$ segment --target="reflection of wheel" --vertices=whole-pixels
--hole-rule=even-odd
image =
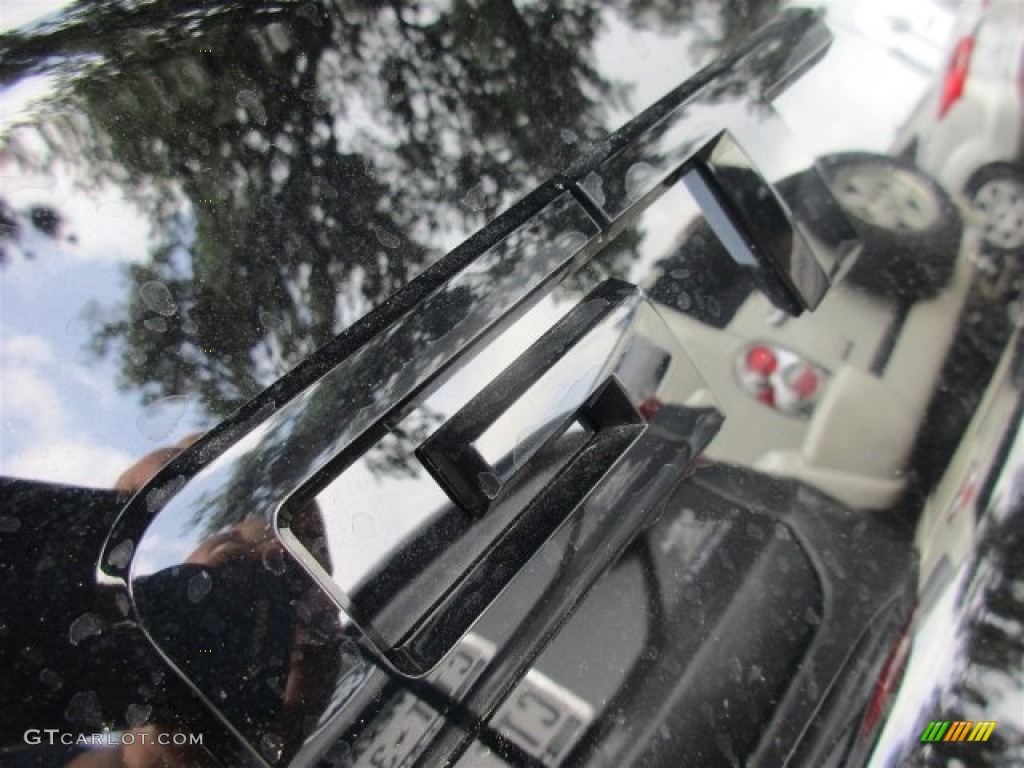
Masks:
[[[821,161],[821,169],[835,197],[851,221],[864,245],[864,252],[851,269],[847,278],[850,282],[874,293],[911,301],[934,295],[949,281],[958,252],[962,231],[960,215],[952,201],[936,182],[905,160],[888,156],[856,152],[828,156]]]
[[[1001,253],[1019,253],[1024,251],[1024,175],[1014,166],[1007,164],[995,164],[986,167],[977,172],[966,185],[965,191],[973,206],[982,216],[982,237],[986,245]]]

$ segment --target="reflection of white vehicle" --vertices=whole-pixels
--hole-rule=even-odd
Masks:
[[[986,513],[986,506],[995,502],[994,489],[998,474],[1011,464],[1007,456],[1021,423],[1022,365],[1024,361],[1024,339],[1019,322],[988,387],[946,472],[925,504],[916,534],[916,543],[922,557],[922,572],[944,575],[948,581],[959,566],[968,559],[976,544],[976,535]],[[1012,480],[1020,483],[1019,475]]]
[[[1021,479],[1024,475],[1024,434],[1021,430],[1024,342],[1019,318],[993,377],[948,468],[926,502],[916,529],[915,543],[921,557],[922,574],[911,645],[907,647],[906,674],[868,765],[875,768],[907,765],[921,745],[920,736],[931,720],[941,720],[951,701],[962,719],[1018,722],[1020,717],[1019,682],[1009,661],[1005,671],[991,638],[981,644],[975,639],[978,628],[1001,620],[992,603],[991,584],[1001,578],[1014,579],[1015,572],[999,568],[999,550],[1012,551],[1019,539],[1021,504]],[[958,697],[957,690],[965,680],[972,680],[980,697]]]
[[[1024,144],[1024,6],[1019,0],[972,0],[960,11],[946,65],[908,123],[901,143],[907,146],[921,167],[944,183],[951,192],[964,194],[981,214],[986,244],[1003,252],[1024,250],[1024,170],[1021,163]]]
[[[661,276],[648,289],[670,325],[711,386],[728,418],[706,453],[712,458],[802,480],[857,509],[878,509],[892,506],[907,487],[909,458],[948,357],[972,280],[974,234],[961,241],[958,217],[945,194],[919,172],[898,161],[862,152],[826,158],[821,168],[864,243],[864,252],[814,311],[796,318],[780,313],[739,271],[732,276],[699,224],[685,229],[671,256],[661,261]],[[698,274],[713,275],[703,287],[683,295],[679,290]],[[709,309],[704,294],[717,298]]]

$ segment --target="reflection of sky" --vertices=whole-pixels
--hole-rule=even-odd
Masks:
[[[45,17],[71,4],[75,0],[1,0],[0,5],[0,33],[40,21]]]
[[[120,473],[141,456],[186,434],[196,428],[186,409],[159,404],[142,411],[138,395],[109,386],[118,376],[118,359],[91,355],[86,348],[95,328],[99,307],[121,304],[127,288],[123,264],[143,258],[149,230],[136,209],[123,203],[115,192],[107,189],[89,198],[73,193],[62,181],[47,189],[40,180],[26,179],[24,187],[2,190],[16,211],[34,204],[50,204],[66,216],[59,241],[40,235],[23,222],[22,250],[34,254],[30,260],[17,255],[3,269],[0,299],[0,342],[3,361],[0,415],[3,430],[0,445],[0,474],[99,487],[110,487]],[[77,243],[65,239],[73,233]]]
[[[524,461],[523,453],[529,454],[529,448],[536,448],[537,439],[547,437],[543,430],[549,429],[567,414],[573,412],[597,386],[621,335],[613,323],[624,311],[618,310],[589,331],[564,357],[535,379],[523,393],[522,397],[496,418],[475,443],[475,447],[486,461],[496,468],[511,454],[515,468]],[[580,306],[582,311],[600,312],[603,302],[588,302]]]
[[[827,21],[834,29],[835,39],[825,58],[778,98],[775,104],[792,129],[807,142],[807,147],[817,154],[852,150],[891,151],[898,137],[899,131],[935,75],[926,66],[939,67],[939,56],[920,53],[942,47],[948,27],[948,11],[942,11],[941,3],[925,0],[897,4],[887,0],[871,0],[854,3],[843,0],[830,0],[822,3],[794,2],[793,6],[816,5],[824,8]],[[898,53],[909,45],[916,52],[914,61]]]
[[[5,132],[18,123],[29,118],[32,110],[40,101],[50,95],[54,86],[54,80],[51,75],[40,74],[26,77],[6,86],[0,87],[0,132]],[[15,180],[0,176],[0,181],[12,182]]]
[[[417,475],[376,474],[370,470],[365,460],[358,461],[316,496],[322,512],[335,581],[343,590],[351,591],[377,566],[425,523],[450,504],[446,495],[432,478],[412,459],[418,470]],[[450,417],[471,399],[483,386],[527,349],[541,334],[574,306],[575,302],[556,294],[540,302],[453,376],[425,401],[429,409]]]
[[[34,204],[50,204],[68,217],[64,234],[73,233],[79,241],[54,243],[24,227],[26,246],[37,254],[31,262],[16,257],[3,269],[0,314],[0,338],[4,360],[0,409],[0,474],[107,487],[134,459],[203,426],[201,403],[167,404],[144,415],[139,394],[111,386],[119,377],[118,353],[98,359],[84,349],[99,320],[89,316],[90,307],[119,307],[126,304],[128,286],[123,266],[148,257],[150,233],[141,212],[122,202],[117,189],[88,194],[72,191],[66,176],[88,174],[88,167],[65,169],[53,179],[6,176],[0,148],[0,191],[18,211]],[[860,57],[857,69],[852,67],[841,42],[818,71],[811,71],[783,101],[797,133],[809,114],[837,116],[831,121],[813,120],[815,148],[850,148],[850,130],[856,146],[887,146],[900,119],[913,104],[910,95],[926,81],[923,75],[884,56],[874,65]],[[694,36],[690,29],[670,34],[633,28],[615,12],[608,12],[595,46],[595,65],[609,81],[627,84],[625,103],[609,105],[609,130],[650,104],[695,71]],[[48,109],[37,104],[51,85],[39,75],[13,82],[0,91],[0,131],[13,122],[36,119]],[[3,22],[13,26],[61,7],[62,2],[7,2]],[[367,132],[376,129],[372,116],[353,102],[350,130]],[[470,233],[446,233],[440,246],[450,247]],[[850,122],[839,115],[871,114],[873,119]],[[661,244],[644,252],[661,253]],[[665,238],[677,233],[666,226]]]
[[[668,35],[649,30],[635,30],[617,15],[609,13],[606,17],[606,27],[595,43],[597,68],[611,80],[630,84],[626,105],[609,108],[609,127],[615,129],[663,96],[696,71],[699,62],[695,62],[692,49],[694,35],[686,29]]]
[[[119,379],[119,350],[100,359],[85,350],[92,334],[111,311],[126,305],[129,286],[123,266],[148,259],[150,231],[141,211],[123,201],[117,188],[88,193],[73,189],[70,178],[88,178],[89,167],[57,167],[51,175],[34,178],[13,174],[0,151],[0,193],[22,216],[22,246],[36,255],[29,261],[17,255],[4,268],[0,317],[4,362],[2,382],[0,464],[1,474],[108,488],[122,471],[143,455],[202,427],[202,403],[169,404],[143,412],[140,395],[111,385]],[[617,126],[662,95],[695,70],[688,32],[673,35],[634,29],[612,12],[595,47],[598,67],[609,79],[630,84],[629,105],[612,111],[609,127]],[[5,84],[0,93],[0,132],[20,123],[45,125],[54,108],[45,103],[53,84],[48,76],[31,76]],[[34,232],[23,216],[32,205],[50,205],[66,217],[61,235],[73,234],[78,242],[54,241]],[[6,25],[18,26],[61,8],[63,2],[4,3]],[[353,98],[345,130],[374,133],[381,127]],[[450,249],[470,232],[447,232],[441,245]],[[20,135],[32,151],[45,157],[46,145],[33,146],[31,132]]]
[[[656,262],[665,257],[695,223],[699,215],[699,210],[693,197],[682,183],[676,183],[664,193],[657,203],[648,208],[638,223],[644,233],[639,256],[630,268],[629,278],[633,283],[649,289],[645,282],[649,282]]]

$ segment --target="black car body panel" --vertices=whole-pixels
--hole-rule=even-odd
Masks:
[[[722,6],[720,48],[699,48],[662,97],[650,96],[660,62],[639,63],[629,83],[614,82],[599,35],[643,42],[686,31],[693,9],[487,1],[429,8],[408,4],[77,4],[43,25],[4,36],[0,77],[55,84],[42,111],[11,127],[0,166],[24,187],[59,178],[49,204],[3,189],[0,267],[11,272],[15,308],[55,283],[46,259],[66,270],[68,301],[41,308],[39,337],[6,312],[17,402],[32,405],[33,374],[83,381],[87,366],[56,360],[54,326],[89,344],[95,402],[65,394],[79,426],[66,441],[30,406],[3,467],[0,543],[6,591],[0,645],[11,683],[0,695],[0,764],[122,764],[147,739],[166,738],[150,758],[181,765],[526,766],[837,765],[865,760],[885,719],[894,649],[903,647],[922,603],[912,525],[926,489],[832,464],[790,467],[782,459],[837,451],[823,430],[848,426],[838,386],[815,398],[861,354],[872,362],[854,373],[879,385],[920,305],[957,287],[973,247],[952,204],[934,203],[947,221],[912,233],[882,232],[837,179],[855,163],[906,180],[915,202],[942,194],[881,155],[835,155],[825,164],[783,117],[783,98],[829,55],[832,35],[818,12],[788,9],[769,22],[744,4]],[[843,346],[826,335],[783,353],[787,367],[758,378],[729,357],[729,392],[706,362],[756,314],[763,328],[809,327],[839,289],[876,312],[870,341],[821,364],[814,352]],[[75,209],[92,193],[108,211],[143,210],[149,227],[107,265],[76,261],[74,247],[112,229]],[[746,460],[714,452],[724,429],[771,441],[779,429],[778,456]],[[918,432],[910,417],[892,426],[901,447]],[[120,472],[116,481],[92,473],[91,458]],[[791,391],[808,400],[793,409],[774,397]]]

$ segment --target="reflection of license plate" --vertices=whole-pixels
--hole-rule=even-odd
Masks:
[[[362,768],[397,768],[412,764],[440,728],[443,720],[439,713],[409,692],[403,691],[394,698],[367,728],[353,746],[354,761],[352,765]],[[477,678],[494,652],[494,646],[483,638],[470,634],[463,638],[458,645],[428,677],[428,682],[450,697],[458,699]]]
[[[582,735],[584,728],[593,720],[593,709],[589,704],[535,669],[531,669],[509,697],[498,710],[490,722],[492,728],[546,765],[557,766],[571,750]],[[504,765],[500,760],[495,760],[486,748],[478,743],[466,753],[457,765],[465,768],[490,765]]]
[[[491,719],[491,727],[545,764],[555,765],[570,751],[593,716],[592,707],[536,670],[531,670]],[[399,768],[412,764],[442,726],[443,718],[438,712],[410,693],[402,691],[372,722],[353,746],[350,764],[362,768]],[[479,636],[469,634],[429,677],[430,682],[452,698],[459,698],[479,676],[494,653],[494,646]],[[463,768],[482,768],[507,765],[480,744],[470,747],[457,764]]]

